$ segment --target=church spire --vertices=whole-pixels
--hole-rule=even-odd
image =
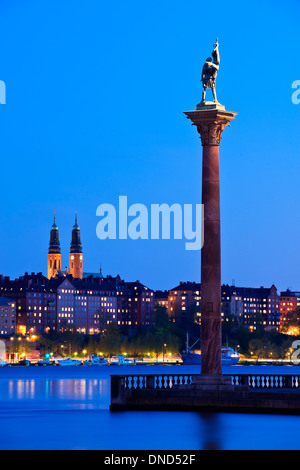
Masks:
[[[59,237],[59,231],[56,222],[55,211],[54,214],[54,218],[50,233],[50,239],[48,253],[48,278],[54,277],[57,273],[57,272],[61,270],[61,253]]]
[[[83,275],[83,262],[82,247],[80,229],[77,219],[77,211],[75,214],[75,223],[72,232],[72,236],[70,248],[69,263],[69,271],[75,279],[76,278],[82,279]]]
[[[53,253],[59,254],[61,253],[60,249],[59,232],[58,228],[56,224],[56,220],[55,213],[54,214],[54,218],[52,228],[51,226],[50,237],[49,249],[48,254]]]
[[[75,214],[75,223],[73,227],[72,233],[72,237],[70,249],[70,253],[82,253],[82,246],[81,239],[80,228],[77,222],[77,211]]]

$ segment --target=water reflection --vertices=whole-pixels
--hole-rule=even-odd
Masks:
[[[200,442],[200,448],[204,450],[222,450],[222,434],[223,436],[222,423],[219,414],[215,413],[199,413],[199,415],[202,431],[200,434],[202,442]]]
[[[49,403],[56,404],[60,402],[69,403],[73,408],[76,404],[80,409],[87,408],[101,408],[109,406],[108,400],[110,389],[109,379],[88,379],[84,378],[72,379],[67,379],[48,379],[44,380],[28,379],[9,380],[7,390],[7,398],[12,401],[18,400],[23,401],[33,401],[36,403],[43,403],[49,406]],[[3,389],[1,394],[3,398]]]
[[[18,380],[16,381],[9,381],[8,386],[8,397],[11,399],[33,399],[35,398],[36,386],[35,388],[36,383],[35,380]]]

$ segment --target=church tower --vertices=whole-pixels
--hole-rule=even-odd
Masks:
[[[55,276],[57,272],[61,271],[61,254],[59,238],[59,233],[58,228],[56,224],[55,215],[54,216],[54,222],[51,228],[50,235],[50,240],[48,254],[48,279]]]
[[[82,279],[83,275],[83,261],[82,246],[81,241],[80,228],[77,223],[77,214],[76,212],[75,220],[75,224],[72,231],[72,237],[70,249],[69,262],[69,272],[73,277],[78,279]]]

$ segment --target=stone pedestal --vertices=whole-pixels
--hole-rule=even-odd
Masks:
[[[207,110],[216,109],[225,110],[225,106],[224,106],[219,103],[217,103],[209,101],[208,102],[202,103],[202,102],[197,105],[197,110]]]
[[[221,375],[217,374],[216,375],[212,374],[206,374],[208,375],[200,374],[202,375],[194,377],[194,378],[190,387],[192,390],[209,391],[233,391],[236,387],[232,383],[230,377],[225,377]]]
[[[220,240],[220,199],[219,176],[219,147],[222,133],[237,113],[229,112],[224,109],[222,105],[210,103],[199,106],[197,111],[184,112],[196,127],[201,137],[203,149],[202,184],[202,203],[204,207],[204,242],[201,254],[201,375],[203,375],[203,387],[208,380],[210,385],[215,381],[215,386],[221,386],[222,376],[221,351],[222,344],[221,331],[221,263]]]

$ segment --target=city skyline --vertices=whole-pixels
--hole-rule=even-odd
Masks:
[[[0,70],[1,204],[0,216],[0,441],[2,450],[98,450],[105,464],[200,464],[203,450],[299,449],[300,365],[300,194],[298,190],[300,169],[300,62],[294,57],[299,38],[300,0],[208,2],[172,0],[137,1],[61,0],[0,0],[1,65]]]
[[[92,0],[83,12],[78,1],[61,4],[55,0],[50,8],[33,1],[16,4],[13,10],[8,2],[3,2],[0,35],[4,44],[0,79],[6,83],[7,103],[1,109],[2,167],[3,171],[2,192],[3,205],[0,214],[1,237],[0,272],[13,278],[28,272],[47,272],[46,252],[49,242],[49,232],[55,208],[60,232],[62,267],[66,266],[75,211],[78,210],[84,253],[84,272],[98,272],[101,266],[104,273],[130,280],[138,279],[152,289],[169,289],[183,280],[200,282],[200,252],[186,252],[183,240],[99,240],[96,235],[96,209],[101,203],[117,204],[118,196],[127,195],[129,204],[200,204],[201,150],[199,140],[182,112],[195,108],[201,97],[201,67],[215,39],[219,37],[222,68],[219,73],[218,98],[228,109],[239,113],[230,130],[224,131],[220,155],[222,242],[222,283],[253,286],[275,284],[279,291],[300,289],[300,252],[297,248],[300,221],[297,215],[300,199],[297,189],[297,176],[300,168],[298,136],[300,107],[292,103],[292,83],[300,77],[299,64],[293,62],[283,73],[282,67],[286,62],[298,37],[298,3],[292,0],[283,6],[279,2],[251,3],[251,9],[234,2],[230,13],[220,1],[215,5],[213,22],[201,21],[203,7],[193,0],[184,12],[179,2],[154,3],[145,16],[140,16],[138,2],[132,1],[128,7],[100,6]],[[268,71],[257,78],[257,72],[261,67]],[[240,21],[241,7],[248,20]],[[237,80],[234,74],[237,66],[241,78]]]

